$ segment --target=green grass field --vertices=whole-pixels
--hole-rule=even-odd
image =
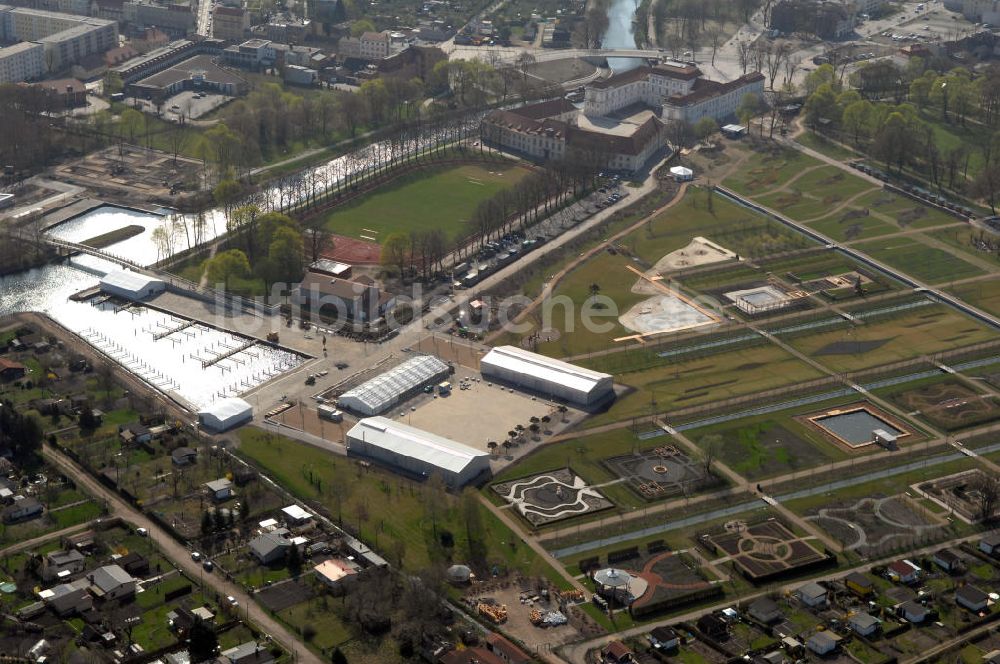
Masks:
[[[948,291],[968,303],[995,315],[1000,315],[1000,277],[987,280],[964,284],[952,287]]]
[[[654,400],[657,413],[754,393],[821,377],[820,372],[777,346],[770,345],[758,346],[716,353],[711,356],[675,362],[664,361],[663,365],[641,371],[616,375],[616,380],[636,389],[620,398],[609,411],[596,416],[589,422],[594,425],[649,415]]]
[[[755,199],[760,203],[778,211],[795,220],[802,221],[824,216],[853,197],[876,187],[872,183],[852,175],[837,167],[828,165],[807,172],[787,185],[788,190],[775,193]]]
[[[416,571],[428,567],[432,562],[443,563],[449,557],[434,534],[448,529],[453,535],[455,543],[454,559],[466,559],[469,546],[463,502],[467,500],[477,501],[474,510],[481,524],[481,541],[486,544],[488,560],[504,567],[516,568],[526,575],[546,576],[562,587],[568,585],[527,546],[516,546],[513,533],[480,504],[474,493],[462,497],[436,490],[430,483],[418,483],[374,467],[363,467],[355,460],[342,458],[293,440],[254,429],[244,428],[240,433],[240,453],[261,465],[274,479],[300,497],[323,502],[332,517],[359,531],[362,538],[386,554],[392,561],[401,554],[404,568]]]
[[[556,357],[572,355],[609,348],[616,337],[633,334],[618,323],[617,318],[635,304],[650,296],[630,292],[640,277],[627,268],[646,269],[671,252],[687,246],[695,236],[703,236],[743,256],[766,255],[781,251],[808,246],[808,240],[763,217],[731,203],[716,194],[710,197],[706,189],[690,189],[682,201],[654,218],[649,225],[638,229],[617,243],[625,250],[614,253],[601,252],[567,275],[555,290],[553,296],[566,296],[575,306],[567,319],[564,306],[553,306],[551,321],[542,321],[544,326],[563,331],[572,328],[572,333],[562,335],[559,339],[538,344],[537,352]],[[591,284],[599,285],[601,295],[610,298],[615,306],[597,311],[596,323],[611,323],[611,329],[602,331],[587,329],[583,322],[581,305],[589,298]]]
[[[830,141],[821,135],[807,129],[794,140],[798,143],[839,161],[846,161],[857,156],[854,152]]]
[[[917,279],[929,284],[941,284],[968,277],[980,275],[986,273],[978,267],[960,259],[952,253],[936,247],[929,246],[910,236],[885,238],[856,244],[854,248],[865,253],[874,258],[900,270]]]
[[[941,225],[961,223],[959,219],[941,210],[921,203],[904,196],[883,190],[876,190],[857,199],[855,205],[861,208],[868,208],[872,213],[884,215],[891,218],[902,228],[924,228]]]
[[[991,263],[995,272],[1000,272],[1000,255],[994,251],[977,249],[979,239],[983,233],[964,224],[960,224],[953,228],[943,229],[929,233],[930,236],[955,248],[962,254],[974,257],[979,260]]]
[[[415,174],[404,176],[353,203],[333,209],[325,218],[326,228],[333,233],[355,238],[363,236],[373,237],[379,242],[391,233],[443,229],[451,239],[472,233],[468,223],[477,205],[502,189],[512,186],[529,172],[525,167],[509,162],[490,163],[425,169]]]
[[[852,371],[935,353],[994,339],[996,334],[984,326],[944,305],[930,305],[918,308],[898,317],[877,319],[862,325],[788,339],[788,344],[834,371]]]
[[[777,187],[808,168],[822,165],[818,161],[793,148],[789,148],[772,144],[767,151],[755,151],[745,163],[724,180],[723,184],[737,193],[753,196]]]

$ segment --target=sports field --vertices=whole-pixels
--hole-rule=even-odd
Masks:
[[[451,238],[467,235],[473,231],[467,225],[477,205],[499,191],[516,183],[530,171],[526,168],[510,161],[445,167],[430,167],[402,177],[355,202],[335,208],[326,215],[325,224],[329,232],[350,237],[368,239],[379,242],[390,233],[442,229]]]

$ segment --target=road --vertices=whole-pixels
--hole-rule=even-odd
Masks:
[[[196,26],[196,33],[205,37],[212,37],[212,12],[214,4],[213,0],[199,0],[198,5],[197,21]]]
[[[116,493],[99,482],[65,455],[46,444],[43,449],[43,455],[47,461],[89,494],[106,504],[111,515],[118,517],[136,527],[146,528],[151,538],[167,558],[192,579],[200,579],[221,596],[233,596],[240,604],[247,619],[257,625],[293,655],[293,660],[307,664],[324,664],[322,659],[306,648],[287,628],[264,611],[240,586],[212,573],[205,573],[201,566],[191,559],[189,550],[168,535],[164,529],[119,497]]]

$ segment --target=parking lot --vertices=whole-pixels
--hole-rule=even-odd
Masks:
[[[233,99],[232,97],[210,92],[184,91],[167,99],[161,109],[162,116],[166,119],[173,121],[179,121],[181,117],[196,120],[208,114],[224,105]],[[126,103],[130,106],[151,113],[156,113],[156,106],[152,101],[135,98],[127,98]]]

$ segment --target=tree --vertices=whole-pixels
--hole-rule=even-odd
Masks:
[[[348,660],[339,647],[336,647],[331,655],[331,664],[348,664]]]
[[[1000,478],[981,472],[972,483],[972,488],[976,497],[979,519],[984,522],[991,522],[996,515],[997,508],[1000,501]]]
[[[837,124],[840,119],[836,93],[834,88],[830,83],[825,83],[820,86],[807,98],[804,108],[805,120],[807,124],[814,127],[818,125],[821,119],[825,119]]]
[[[303,563],[301,553],[297,545],[293,544],[289,549],[286,559],[286,565],[292,577],[297,577],[301,574]]]
[[[843,129],[852,135],[855,143],[858,144],[862,135],[866,134],[871,125],[872,117],[872,104],[865,100],[860,100],[847,105],[844,109],[842,117],[842,123]]]
[[[758,95],[754,93],[746,93],[742,98],[736,110],[736,113],[741,122],[749,127],[751,121],[761,113],[764,107],[762,101]]]
[[[704,116],[695,125],[695,133],[699,140],[704,140],[718,131],[718,122],[713,118],[708,116]]]
[[[268,258],[273,264],[279,280],[289,284],[301,281],[303,270],[302,241],[300,234],[284,226],[276,231],[268,251]]]
[[[366,32],[376,32],[376,27],[370,19],[363,18],[355,21],[351,24],[350,31],[352,37],[359,37]]]
[[[489,450],[491,455],[495,455],[498,445],[495,441],[491,440],[487,442],[487,446]]]
[[[838,90],[840,86],[836,76],[836,72],[833,66],[829,64],[824,64],[819,66],[816,70],[807,75],[805,79],[805,91],[807,95],[811,95],[823,85],[828,85],[835,90]]]
[[[216,655],[218,647],[218,641],[216,633],[213,626],[205,620],[197,619],[190,629],[188,648],[191,662],[195,664],[213,659]]]
[[[231,278],[244,278],[250,274],[250,265],[246,255],[238,249],[232,249],[218,254],[208,262],[206,269],[209,281],[214,284],[222,283],[225,290],[229,291]]]
[[[408,261],[411,245],[410,240],[405,234],[397,232],[389,234],[383,242],[381,250],[381,264],[386,267],[397,267],[401,278],[405,275],[405,270],[407,259]]]

